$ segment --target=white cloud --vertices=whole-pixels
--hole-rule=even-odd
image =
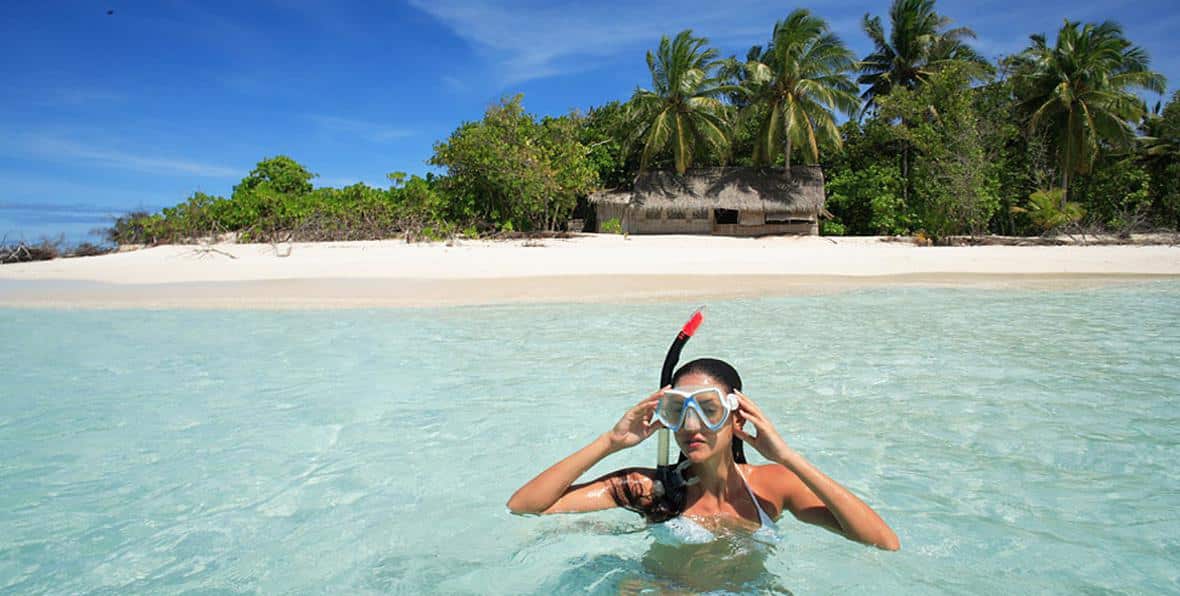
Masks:
[[[163,157],[156,155],[135,154],[120,150],[93,146],[53,136],[29,136],[20,147],[22,153],[26,153],[53,160],[78,160],[87,161],[99,165],[137,171],[146,173],[167,175],[184,174],[203,177],[228,178],[240,176],[240,172],[232,168],[184,159]]]
[[[334,116],[320,115],[313,115],[309,117],[322,129],[329,132],[346,134],[359,136],[375,142],[386,142],[414,135],[412,131],[371,122]]]
[[[540,4],[521,0],[490,2],[479,0],[410,0],[411,5],[436,18],[486,56],[493,66],[495,78],[505,85],[561,74],[577,72],[600,66],[602,57],[631,56],[641,62],[643,51],[655,46],[661,36],[690,28],[715,44],[743,50],[751,45],[764,43],[775,21],[786,17],[790,9],[777,4],[747,0],[734,0],[720,4],[700,0],[609,3],[599,2],[557,2]],[[829,5],[819,15],[831,21],[838,12]],[[833,22],[833,27],[838,33],[842,24]]]

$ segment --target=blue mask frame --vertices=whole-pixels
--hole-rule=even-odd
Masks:
[[[720,430],[728,420],[730,412],[737,409],[738,401],[737,396],[731,393],[727,395],[723,394],[720,389],[713,387],[708,387],[689,391],[670,389],[664,391],[664,395],[674,395],[684,398],[684,403],[677,421],[672,421],[663,417],[661,413],[664,398],[662,397],[654,413],[654,418],[662,423],[671,431],[679,431],[687,420],[690,410],[694,412],[703,426],[713,432]],[[720,402],[724,409],[724,413],[720,421],[715,424],[710,424],[702,408],[696,399],[697,395],[715,391],[720,397]]]

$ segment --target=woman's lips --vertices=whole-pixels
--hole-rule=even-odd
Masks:
[[[686,447],[690,449],[701,447],[705,447],[709,444],[703,438],[699,437],[694,437],[689,439],[686,443]]]

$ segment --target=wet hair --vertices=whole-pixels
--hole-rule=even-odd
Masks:
[[[657,523],[679,516],[684,510],[686,498],[686,486],[682,484],[672,487],[663,486],[663,491],[656,489],[658,475],[649,482],[639,482],[636,475],[641,473],[636,469],[628,469],[611,476],[607,482],[612,498],[617,506],[642,514],[648,522]],[[735,368],[720,359],[702,358],[687,363],[675,371],[672,378],[673,387],[683,376],[694,373],[707,375],[727,386],[730,392],[742,389],[741,379]],[[731,446],[733,457],[736,463],[747,463],[742,441],[734,435]],[[636,486],[652,486],[650,493],[638,490]],[[686,459],[686,455],[680,451],[678,464]]]

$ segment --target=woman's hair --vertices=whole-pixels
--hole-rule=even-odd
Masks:
[[[635,472],[629,469],[626,474],[611,478],[608,484],[613,499],[617,506],[641,513],[649,522],[658,523],[678,516],[683,512],[686,498],[686,485],[681,482],[669,487],[667,482],[663,482],[663,491],[657,491],[653,485],[653,494],[648,495],[642,494],[635,490],[636,483],[632,477]],[[701,358],[683,365],[673,374],[672,383],[674,387],[683,376],[694,373],[706,375],[728,386],[729,392],[740,391],[742,387],[740,376],[731,365],[721,360],[710,358]],[[731,446],[733,457],[736,463],[746,463],[742,441],[734,435]],[[681,452],[678,459],[678,464],[686,459],[685,453]]]

